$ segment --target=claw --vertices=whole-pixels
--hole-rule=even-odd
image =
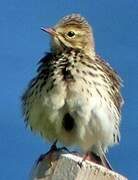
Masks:
[[[78,163],[77,163],[80,168],[82,168],[83,164],[83,159],[82,161],[78,161]]]

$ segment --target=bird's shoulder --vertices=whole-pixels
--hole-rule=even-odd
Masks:
[[[49,52],[45,53],[45,55],[38,61],[37,66],[38,64],[37,73],[40,73],[43,69],[48,68],[50,64],[55,58],[55,57],[52,53]]]
[[[34,75],[34,79],[33,77],[28,84],[27,88],[24,93],[21,99],[23,100],[21,101],[27,101],[25,100],[29,98],[28,97],[32,96],[32,95],[35,89],[36,91],[37,87],[38,85],[39,87],[39,84],[41,81],[42,78],[43,80],[47,78],[49,73],[49,68],[50,64],[53,60],[54,57],[52,53],[46,53],[38,62],[37,64],[38,66],[36,73],[37,72],[35,76]]]

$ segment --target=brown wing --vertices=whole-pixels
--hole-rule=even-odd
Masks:
[[[114,103],[116,106],[119,112],[120,112],[122,106],[124,102],[120,92],[120,89],[122,85],[122,81],[118,74],[117,75],[116,71],[113,70],[109,64],[102,59],[101,58],[101,57],[97,55],[96,58],[96,63],[100,65],[98,66],[101,66],[103,71],[105,72],[105,75],[111,80],[108,83],[111,88],[111,92],[109,92],[110,95],[114,102]]]

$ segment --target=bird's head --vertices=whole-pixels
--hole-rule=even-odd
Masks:
[[[95,54],[95,51],[94,42],[92,30],[90,26],[84,17],[83,17],[78,14],[71,14],[73,15],[66,16],[61,20],[52,28],[42,28],[43,31],[47,32],[51,35],[52,35],[51,47],[52,51],[57,52],[61,51],[65,48],[64,47],[78,48],[82,50],[88,55],[90,55],[90,56]]]

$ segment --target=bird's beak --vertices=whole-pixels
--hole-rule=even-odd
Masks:
[[[41,31],[42,29],[43,31],[48,33],[53,36],[57,36],[58,35],[56,31],[52,28],[47,28],[41,27]]]

